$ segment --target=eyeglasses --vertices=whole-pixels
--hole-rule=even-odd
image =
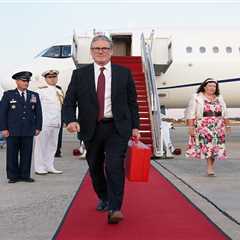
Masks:
[[[93,50],[95,52],[100,52],[101,51],[105,53],[109,51],[111,49],[108,47],[101,47],[103,48],[97,47],[92,47],[91,50]]]

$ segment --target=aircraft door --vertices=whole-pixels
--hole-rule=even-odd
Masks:
[[[131,56],[132,38],[132,36],[130,35],[117,35],[113,34],[111,36],[113,43],[113,56]]]
[[[91,37],[89,36],[77,36],[75,32],[73,36],[72,51],[72,57],[74,62],[76,66],[83,65],[93,62],[91,56],[89,52],[91,41]]]

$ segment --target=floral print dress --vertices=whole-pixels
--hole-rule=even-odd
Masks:
[[[196,135],[193,137],[189,136],[189,141],[186,153],[186,156],[190,158],[207,159],[211,157],[216,160],[226,160],[225,139],[225,128],[224,119],[221,115],[221,110],[222,112],[221,106],[218,100],[210,101],[206,99],[204,101],[204,109],[203,118],[195,120],[195,129]]]

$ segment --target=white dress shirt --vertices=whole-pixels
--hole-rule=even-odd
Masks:
[[[111,64],[109,61],[109,63],[103,66],[97,65],[99,64],[94,63],[95,83],[96,91],[97,91],[98,78],[101,71],[100,72],[100,68],[104,67],[105,69],[103,72],[103,73],[105,77],[105,92],[104,109],[104,117],[107,118],[112,118],[113,116],[112,111],[111,94]]]
[[[21,97],[23,92],[24,94],[24,98],[26,102],[27,99],[27,93],[25,89],[25,91],[21,91],[18,89],[17,89]]]

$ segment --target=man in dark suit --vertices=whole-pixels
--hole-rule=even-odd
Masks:
[[[16,80],[17,89],[6,91],[2,98],[0,112],[0,130],[5,138],[7,139],[7,178],[9,179],[8,183],[15,183],[19,181],[30,182],[35,182],[30,176],[32,154],[33,138],[34,135],[38,135],[42,127],[42,114],[41,105],[38,94],[32,91],[27,90],[32,73],[26,71],[22,72],[18,72],[11,77]]]
[[[108,224],[117,223],[123,219],[123,215],[121,211],[124,189],[124,159],[127,147],[128,141],[131,135],[139,139],[139,117],[135,86],[130,71],[126,68],[116,65],[111,64],[112,46],[112,41],[105,36],[101,35],[94,37],[91,43],[91,53],[94,63],[73,71],[72,78],[67,91],[63,108],[64,120],[67,125],[67,129],[71,132],[79,132],[81,126],[81,135],[84,141],[87,151],[86,159],[87,159],[94,189],[97,195],[100,200],[97,206],[97,210],[102,211],[108,210]],[[76,106],[78,106],[78,119],[76,119]]]

